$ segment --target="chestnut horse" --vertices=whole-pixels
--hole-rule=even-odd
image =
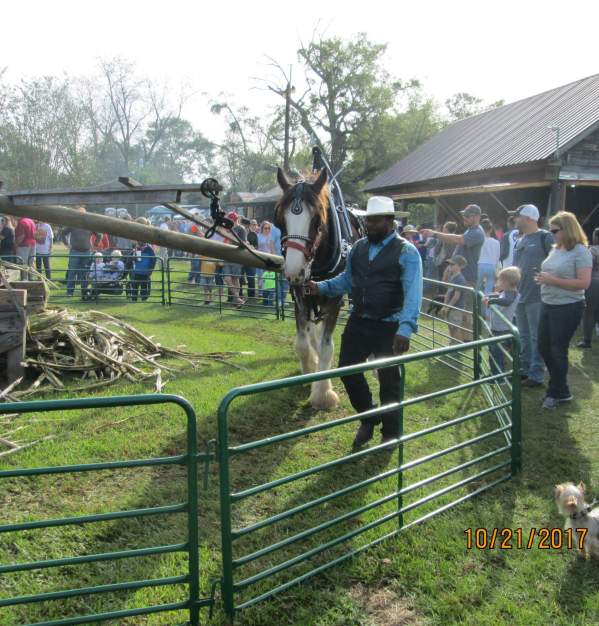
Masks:
[[[330,369],[334,351],[333,334],[344,297],[312,296],[304,293],[303,284],[310,279],[319,280],[332,277],[344,268],[340,265],[332,275],[315,276],[312,268],[325,267],[331,254],[328,224],[330,195],[327,180],[327,169],[323,168],[312,182],[300,181],[294,184],[279,167],[276,179],[284,194],[276,206],[275,222],[282,232],[282,246],[285,259],[284,274],[290,285],[295,305],[296,333],[296,347],[300,360],[303,374]],[[333,389],[330,379],[312,383],[310,402],[315,409],[331,409],[339,403],[339,397]]]

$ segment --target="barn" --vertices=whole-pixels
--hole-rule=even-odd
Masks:
[[[544,217],[564,209],[576,213],[588,234],[599,225],[599,74],[591,76],[456,122],[446,127],[400,161],[368,183],[363,190],[372,194],[390,195],[404,207],[412,203],[434,203],[436,220],[456,219],[458,211],[468,203],[477,202],[499,227],[505,224],[507,212],[526,202],[536,203]]]

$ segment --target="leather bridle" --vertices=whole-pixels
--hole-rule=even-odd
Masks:
[[[322,230],[319,226],[314,237],[290,234],[285,236],[281,239],[283,253],[284,257],[287,249],[294,249],[300,251],[304,254],[305,259],[309,262],[313,261],[321,241],[322,237]],[[292,214],[299,215],[303,212],[303,197],[305,181],[300,181],[295,185],[293,200],[290,209]]]

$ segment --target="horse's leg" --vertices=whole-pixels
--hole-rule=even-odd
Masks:
[[[316,372],[318,367],[318,357],[312,346],[311,335],[313,331],[314,324],[305,317],[302,310],[296,305],[296,350],[299,356],[301,364],[301,369],[303,374]]]
[[[334,344],[332,336],[334,331],[341,303],[341,299],[337,300],[330,300],[330,301],[322,306],[324,319],[321,333],[319,335],[313,334],[312,339],[316,345],[316,350],[318,354],[318,371],[330,369],[334,352]],[[337,394],[333,389],[331,380],[327,379],[313,383],[311,391],[310,402],[315,409],[322,409],[327,410],[336,407],[339,403],[339,398]]]

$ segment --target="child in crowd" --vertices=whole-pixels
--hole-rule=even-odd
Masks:
[[[521,277],[520,269],[516,267],[507,267],[499,272],[495,285],[497,293],[490,294],[484,298],[485,306],[495,305],[501,308],[501,313],[508,321],[512,322],[519,299],[518,289]],[[510,346],[498,344],[489,345],[491,370],[492,374],[498,374],[504,371],[504,350]],[[490,329],[494,336],[502,335],[510,331],[509,327],[496,312],[491,309],[490,322]]]
[[[199,259],[201,264],[201,272],[199,282],[199,284],[203,291],[204,305],[212,305],[212,289],[215,284],[215,280],[216,264],[215,260],[200,255]]]
[[[148,243],[138,243],[134,251],[133,269],[131,273],[130,286],[130,299],[135,302],[140,297],[141,301],[145,301],[149,298],[151,290],[151,275],[154,269],[156,262],[156,256],[152,246]]]
[[[465,294],[464,290],[458,287],[467,287],[467,282],[462,272],[467,265],[466,259],[460,255],[455,255],[449,260],[448,267],[448,283],[457,286],[448,288],[444,298],[445,308],[441,311],[445,316],[448,323],[449,331],[454,343],[460,343],[468,340],[469,331],[466,330],[465,310]]]
[[[91,285],[91,289],[87,287],[82,291],[82,300],[90,300],[92,293],[96,292],[98,284],[104,279],[104,271],[105,265],[103,256],[101,252],[96,252],[93,257],[93,259],[88,272],[88,280]]]
[[[275,303],[276,276],[274,271],[270,270],[265,270],[262,275],[263,287],[263,304],[266,306],[271,306]]]

